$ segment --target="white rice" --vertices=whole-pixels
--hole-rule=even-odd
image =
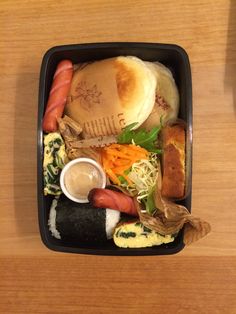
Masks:
[[[106,234],[108,239],[111,239],[113,236],[114,231],[116,226],[120,219],[120,213],[119,211],[107,208],[106,211]]]
[[[54,237],[58,239],[62,239],[61,238],[59,231],[56,228],[56,208],[58,201],[58,200],[59,199],[55,198],[52,203],[50,210],[49,219],[48,221],[49,229]]]

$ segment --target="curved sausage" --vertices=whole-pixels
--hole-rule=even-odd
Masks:
[[[113,190],[98,188],[94,188],[89,192],[88,199],[91,204],[95,207],[100,208],[108,208],[120,211],[133,216],[138,216],[137,210],[134,202],[133,198],[123,193],[114,191]]]
[[[62,60],[58,65],[54,74],[52,86],[50,91],[49,98],[47,103],[46,110],[43,120],[43,131],[48,132],[53,132],[58,129],[57,120],[59,118],[62,116],[66,102],[67,96],[69,92],[70,87],[73,74],[73,63],[69,60]]]

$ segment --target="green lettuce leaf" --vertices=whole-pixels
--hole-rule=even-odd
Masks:
[[[162,119],[160,119],[160,125],[151,129],[150,131],[146,131],[145,129],[133,130],[133,129],[137,124],[137,122],[131,124],[124,128],[124,130],[118,135],[117,139],[119,144],[130,144],[133,142],[137,145],[138,145],[142,147],[151,152],[158,153],[156,154],[161,154],[162,150],[158,148],[157,143],[158,145],[158,136],[162,127]]]

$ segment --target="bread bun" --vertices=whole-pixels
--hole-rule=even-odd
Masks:
[[[155,104],[151,113],[142,126],[143,127],[148,130],[159,124],[161,116],[163,123],[173,119],[177,119],[179,108],[179,95],[178,90],[171,72],[169,69],[162,64],[157,62],[153,63],[149,62],[144,62],[151,70],[156,77],[157,84],[156,85],[156,93]]]
[[[75,71],[72,81],[67,104],[64,112],[70,117],[81,124],[85,134],[89,137],[94,137],[104,135],[118,134],[124,126],[128,125],[134,122],[138,122],[137,127],[139,127],[147,118],[150,114],[153,108],[155,100],[156,78],[152,70],[141,60],[135,57],[127,57],[119,56],[87,64]]]

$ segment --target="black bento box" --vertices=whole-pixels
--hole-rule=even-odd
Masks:
[[[133,55],[147,61],[159,61],[168,67],[172,72],[178,87],[180,95],[180,107],[179,118],[184,119],[187,125],[186,160],[186,164],[188,176],[188,196],[183,200],[178,203],[185,205],[191,212],[192,150],[192,88],[190,64],[187,54],[183,48],[173,44],[139,43],[115,42],[117,43],[101,43],[81,44],[67,45],[54,47],[48,50],[44,56],[42,62],[40,76],[38,113],[37,166],[38,198],[38,214],[41,237],[44,244],[50,249],[56,251],[84,254],[105,255],[164,255],[177,253],[184,248],[183,235],[183,230],[180,231],[174,242],[149,248],[133,249],[117,248],[111,239],[104,246],[96,245],[90,246],[83,244],[70,243],[54,238],[51,234],[48,227],[48,222],[50,206],[53,200],[53,196],[44,196],[43,191],[43,140],[42,121],[50,89],[53,77],[57,64],[63,59],[71,59],[73,63],[77,63],[107,58],[122,55]]]

